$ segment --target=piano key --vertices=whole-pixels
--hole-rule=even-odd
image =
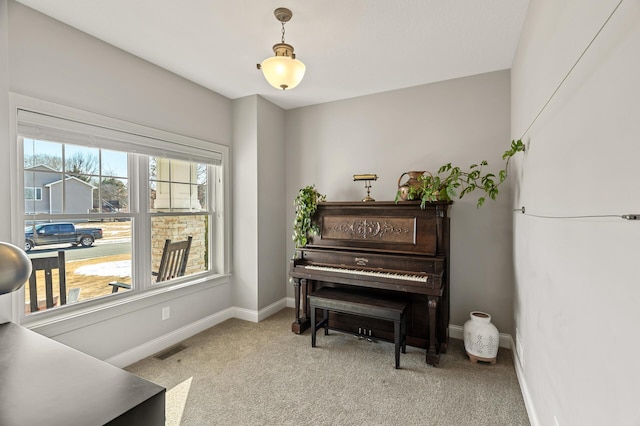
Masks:
[[[304,265],[304,268],[314,270],[333,272],[345,273],[378,277],[396,279],[401,280],[423,282],[428,282],[429,275],[416,275],[382,272],[368,270],[345,268],[330,267],[314,265]]]

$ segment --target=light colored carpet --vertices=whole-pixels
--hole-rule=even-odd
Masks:
[[[153,356],[129,366],[127,370],[167,388],[167,425],[475,425],[530,425],[514,368],[511,351],[500,348],[496,366],[485,363],[472,364],[465,355],[462,341],[451,338],[449,350],[441,356],[440,366],[436,368],[425,364],[425,350],[407,346],[407,354],[401,354],[401,370],[394,369],[393,344],[385,342],[372,343],[332,331],[328,337],[319,331],[316,349],[311,347],[309,330],[299,336],[289,331],[295,312],[288,308],[257,324],[233,318],[181,342],[187,347],[163,360]]]

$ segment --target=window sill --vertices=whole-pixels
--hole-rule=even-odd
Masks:
[[[155,305],[166,303],[175,298],[182,297],[220,285],[228,284],[230,275],[223,275],[207,276],[185,282],[178,282],[173,284],[154,287],[140,292],[135,291],[106,296],[102,299],[92,300],[75,305],[71,305],[59,308],[51,312],[44,312],[40,314],[34,314],[34,318],[25,317],[21,325],[25,327],[48,337],[53,337],[134,312],[142,310]]]

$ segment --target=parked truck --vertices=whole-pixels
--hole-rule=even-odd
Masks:
[[[87,247],[91,246],[95,240],[103,237],[103,232],[101,228],[78,228],[72,223],[43,223],[25,228],[25,251],[30,251],[33,247],[38,246],[55,244],[70,243],[75,246],[80,245]]]

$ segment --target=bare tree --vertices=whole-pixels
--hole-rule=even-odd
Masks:
[[[62,160],[60,156],[53,155],[49,154],[39,154],[35,153],[37,154],[27,155],[25,153],[25,160],[24,167],[29,168],[34,167],[38,165],[44,165],[51,168],[55,170],[62,170]]]
[[[98,158],[94,155],[83,152],[77,152],[66,158],[65,165],[66,163],[66,173],[71,176],[73,176],[86,182],[90,182],[92,179],[92,175],[98,174],[99,166]]]

